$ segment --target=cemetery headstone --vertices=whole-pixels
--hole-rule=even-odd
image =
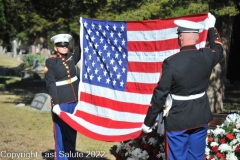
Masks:
[[[0,55],[5,54],[6,50],[6,48],[2,46],[0,46]]]
[[[12,47],[13,57],[16,57],[17,55],[17,42],[15,38],[12,42]]]
[[[24,71],[22,72],[21,73],[21,77],[22,81],[23,79],[27,79],[31,78],[31,76],[28,72]]]
[[[31,54],[32,53],[36,53],[36,46],[32,45],[31,45],[29,50]]]
[[[44,70],[44,68],[41,64],[36,58],[35,60],[34,58],[33,63],[32,69],[38,70],[41,71],[39,70]]]
[[[49,95],[45,93],[38,93],[38,95],[37,93],[32,101],[30,106],[38,110],[42,111],[46,111],[50,112],[51,110],[51,108],[50,95]]]

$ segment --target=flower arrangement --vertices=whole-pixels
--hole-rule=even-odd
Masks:
[[[229,114],[223,124],[219,125],[216,129],[209,129],[206,141],[205,160],[240,160],[240,112],[236,113]],[[112,146],[110,150],[111,154],[115,156],[116,160],[148,160],[146,159],[155,160],[165,160],[165,142],[164,137],[160,136],[154,128],[152,133],[147,134],[143,134],[140,136],[138,138],[123,142],[118,146],[116,145]]]
[[[164,160],[165,158],[165,144],[164,137],[161,136],[157,133],[156,129],[152,129],[154,130],[150,133],[148,134],[143,134],[138,137],[138,138],[128,141],[126,141],[120,144],[119,146],[115,145],[110,149],[111,154],[115,156],[116,158],[116,160],[145,160],[149,159],[154,160]]]
[[[227,116],[226,119],[223,124],[219,125],[216,129],[212,130],[213,129],[209,129],[206,141],[205,160],[239,160],[240,158],[240,114],[238,113],[232,113]]]

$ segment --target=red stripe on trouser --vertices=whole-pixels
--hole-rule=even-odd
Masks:
[[[53,125],[54,137],[54,145],[55,151],[54,149],[54,153],[55,156],[56,149],[56,130],[55,123],[53,121]],[[54,155],[54,159],[55,160],[56,160],[56,158]],[[52,117],[53,119],[53,114],[55,113],[52,113]]]
[[[75,153],[76,142],[76,138],[77,132],[66,123],[60,118],[55,114],[53,114],[54,130],[55,148],[55,160],[73,160],[75,156],[78,156]],[[77,101],[76,103],[64,104],[60,104],[60,107],[62,111],[67,112],[72,114],[77,104]]]

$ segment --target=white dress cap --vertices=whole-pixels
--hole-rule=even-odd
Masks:
[[[178,33],[187,32],[193,32],[198,33],[200,29],[203,29],[204,27],[204,26],[198,23],[186,20],[175,20],[174,23],[175,24],[178,26]]]
[[[72,39],[72,36],[68,34],[60,34],[53,36],[51,39],[51,41],[55,43],[68,42]]]

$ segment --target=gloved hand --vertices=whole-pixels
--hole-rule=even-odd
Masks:
[[[144,133],[148,133],[152,132],[152,128],[151,128],[147,126],[143,123],[142,126],[142,130]]]
[[[61,111],[60,107],[57,103],[57,105],[54,105],[52,109],[53,112],[59,116]]]
[[[211,28],[215,26],[216,18],[210,13],[208,13],[208,24],[209,28]]]

